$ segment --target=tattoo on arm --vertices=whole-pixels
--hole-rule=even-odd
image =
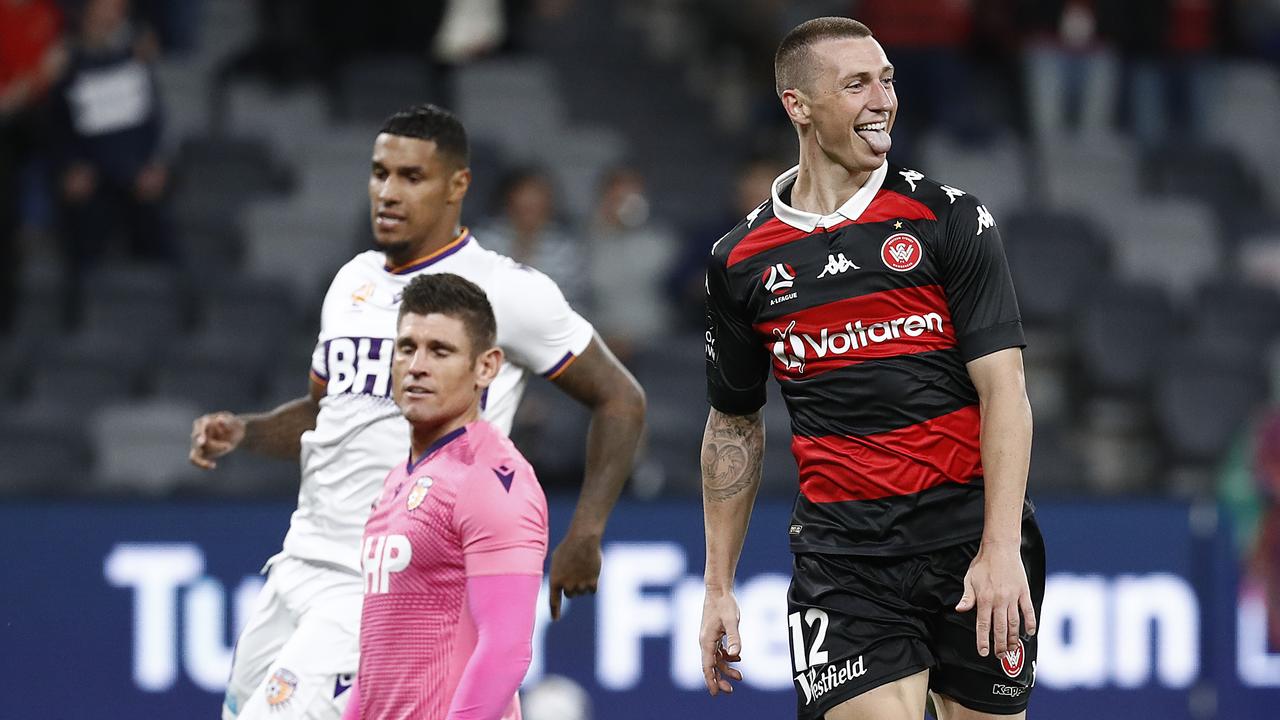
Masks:
[[[761,412],[738,416],[725,414],[713,409],[710,414],[704,435],[701,461],[703,481],[704,497],[711,502],[726,502],[759,483],[762,467],[764,432]]]

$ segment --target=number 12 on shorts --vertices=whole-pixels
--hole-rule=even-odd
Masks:
[[[802,623],[802,612],[791,613],[788,617],[788,622],[791,632],[791,643],[795,672],[803,672],[809,668],[828,663],[828,653],[822,649],[829,623],[828,614],[823,610],[811,607],[803,615],[803,622],[811,628],[817,625],[814,641],[806,656]]]

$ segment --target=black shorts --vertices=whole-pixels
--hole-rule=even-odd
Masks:
[[[963,594],[963,579],[980,543],[976,540],[914,556],[878,557],[805,553],[794,556],[794,573],[788,596],[789,631],[799,719],[816,719],[837,705],[881,685],[930,669],[929,689],[976,711],[997,714],[1015,714],[1025,709],[1035,680],[1036,638],[1021,634],[1022,651],[1003,657],[976,654],[976,612],[958,613],[953,609]],[[1021,553],[1038,619],[1040,614],[1045,582],[1044,543],[1033,515],[1023,520]]]

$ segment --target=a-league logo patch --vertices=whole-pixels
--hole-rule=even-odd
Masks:
[[[418,480],[408,496],[406,504],[407,511],[412,511],[419,507],[425,499],[428,491],[435,481],[429,477],[423,477]]]
[[[1025,659],[1025,650],[1020,638],[1014,647],[999,657],[1002,669],[1005,674],[1011,678],[1015,678],[1019,676],[1023,670]]]
[[[285,669],[281,668],[274,673],[268,682],[265,689],[268,706],[275,707],[285,705],[292,697],[298,685],[298,679],[293,673]]]
[[[882,260],[887,267],[896,271],[904,272],[914,269],[920,262],[922,258],[922,245],[918,239],[907,233],[895,233],[887,238],[882,245]]]

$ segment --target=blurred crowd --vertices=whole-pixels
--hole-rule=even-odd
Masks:
[[[1051,177],[1055,148],[1086,147],[1103,157],[1113,146],[1133,158],[1135,198],[1190,189],[1209,198],[1215,261],[1186,286],[1161,286],[1155,304],[1168,307],[1168,347],[1187,346],[1207,322],[1189,308],[1223,285],[1229,314],[1245,284],[1255,312],[1245,331],[1261,338],[1241,361],[1218,354],[1206,361],[1213,371],[1263,377],[1227,422],[1226,440],[1185,456],[1173,421],[1160,416],[1166,366],[1187,367],[1150,348],[1133,377],[1105,380],[1117,346],[1090,361],[1087,303],[1065,290],[1058,308],[1035,302],[1043,287],[1019,285],[1036,353],[1027,355],[1037,422],[1037,469],[1049,494],[1221,493],[1266,518],[1278,495],[1271,459],[1280,440],[1264,400],[1277,389],[1273,347],[1280,331],[1264,314],[1280,306],[1280,233],[1274,184],[1218,130],[1227,66],[1260,69],[1261,88],[1280,95],[1280,3],[1273,0],[623,0],[490,0],[362,4],[323,0],[258,0],[244,19],[248,32],[219,34],[239,3],[224,0],[0,0],[0,425],[8,430],[75,424],[74,433],[47,431],[40,439],[85,447],[57,459],[57,468],[118,477],[129,464],[104,446],[139,404],[181,398],[181,417],[223,400],[244,411],[300,393],[319,302],[316,294],[282,292],[266,268],[275,234],[254,204],[283,208],[284,225],[345,196],[353,225],[364,184],[358,172],[307,182],[327,167],[299,135],[355,129],[342,153],[360,157],[380,118],[409,102],[433,101],[457,109],[473,131],[475,181],[464,216],[483,244],[548,273],[651,390],[650,438],[633,489],[639,496],[697,493],[696,451],[702,421],[700,340],[705,257],[711,245],[768,196],[771,181],[792,161],[794,138],[773,94],[772,55],[779,37],[803,19],[822,14],[848,14],[870,25],[897,69],[900,110],[892,159],[948,182],[938,147],[971,148],[989,168],[1006,148],[1025,177]],[[1017,202],[995,206],[1018,282],[1039,262],[1062,269],[1024,236],[1053,236],[1059,253],[1098,248],[1102,285],[1122,275],[1124,248],[1104,204],[1066,210],[1019,175],[1004,182]],[[158,328],[152,355],[130,359],[131,382],[106,394],[67,380],[81,365],[116,368],[127,350],[77,363],[64,347],[99,349],[100,309],[111,286],[123,297],[182,298],[180,311]],[[516,433],[541,440],[530,454],[553,488],[577,485],[579,442],[554,442],[558,433],[580,433],[582,419],[534,387]],[[297,478],[276,465],[218,490],[171,462],[149,492],[292,492]],[[43,462],[35,434],[11,436],[1,486],[16,494],[58,494],[69,486],[21,476],[17,463]],[[766,492],[794,492],[775,396]],[[219,338],[240,333],[286,349],[221,362]],[[321,99],[302,127],[270,134],[301,91]],[[336,262],[367,245],[367,229],[325,237]],[[172,77],[200,82],[201,112],[193,125],[185,88]],[[122,323],[150,327],[158,313],[145,303]],[[172,456],[186,437],[180,420],[175,437],[156,446]],[[1171,155],[1199,162],[1187,171],[1164,163]],[[1170,456],[1195,470],[1191,481],[1173,471]],[[1252,448],[1226,458],[1229,441]],[[289,262],[309,252],[284,246]],[[99,419],[69,423],[71,412]],[[1276,533],[1271,519],[1257,533]]]

